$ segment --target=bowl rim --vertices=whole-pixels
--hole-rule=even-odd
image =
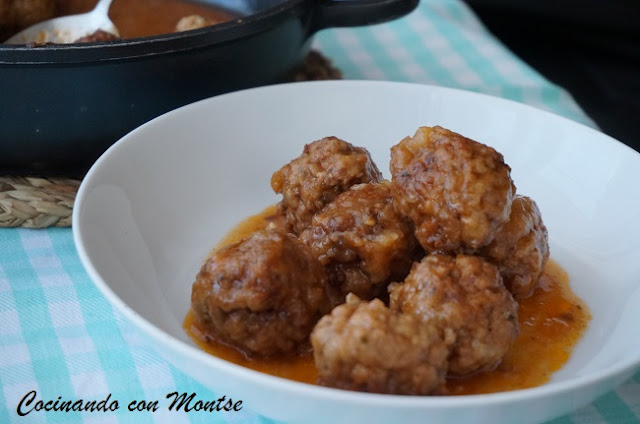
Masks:
[[[168,33],[154,36],[90,43],[53,44],[34,47],[18,44],[0,44],[0,65],[65,64],[79,63],[84,64],[130,60],[165,55],[218,45],[253,36],[277,26],[294,16],[301,15],[307,8],[311,8],[312,4],[309,0],[284,0],[278,4],[256,13],[213,25],[188,31]]]
[[[565,394],[579,388],[591,388],[593,393],[602,394],[611,389],[611,385],[599,390],[601,381],[625,378],[640,367],[640,356],[625,359],[607,367],[561,381],[551,381],[535,387],[486,394],[425,396],[399,395],[357,392],[299,382],[253,370],[217,357],[185,342],[157,327],[125,303],[109,286],[94,266],[83,243],[82,206],[94,175],[109,155],[127,143],[130,135],[168,115],[180,114],[197,104],[213,101],[222,102],[228,97],[242,95],[247,92],[263,92],[286,87],[314,85],[380,85],[427,89],[451,94],[474,96],[503,103],[514,107],[559,119],[569,126],[577,126],[589,132],[598,134],[597,143],[609,143],[611,147],[635,156],[640,163],[640,153],[610,136],[588,126],[548,111],[529,105],[492,95],[455,88],[407,82],[359,80],[341,80],[337,81],[314,81],[276,84],[268,86],[246,89],[207,98],[166,113],[142,125],[113,144],[94,164],[86,175],[79,188],[73,213],[73,237],[78,255],[88,275],[111,304],[118,310],[146,337],[153,339],[165,348],[180,352],[184,356],[220,369],[232,376],[262,387],[271,387],[292,394],[302,394],[310,398],[365,406],[373,404],[387,408],[406,408],[415,409],[436,408],[445,410],[491,404],[503,405],[526,400],[534,400]]]

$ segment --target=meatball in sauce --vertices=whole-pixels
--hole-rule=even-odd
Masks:
[[[492,148],[440,127],[422,127],[411,137],[406,138],[392,148],[390,166],[397,209],[415,223],[417,239],[428,253],[462,253],[468,250],[475,250],[488,244],[492,241],[498,228],[508,220],[515,188],[510,176],[510,167],[504,163],[503,156]]]
[[[410,222],[395,212],[390,182],[384,181],[380,183],[358,184],[337,196],[335,200],[314,216],[309,227],[301,234],[300,239],[311,247],[312,252],[329,271],[331,284],[338,298],[336,304],[343,303],[347,294],[352,293],[366,300],[386,294],[389,282],[403,279],[409,271],[413,261],[422,252],[413,234],[413,228]]]
[[[311,339],[320,384],[343,389],[382,393],[413,395],[425,395],[442,394],[445,388],[449,347],[443,333],[434,325],[430,325],[414,315],[397,313],[389,309],[378,299],[363,303],[353,295],[349,295],[346,303],[334,308],[331,314],[323,317],[314,329]]]
[[[244,240],[216,251],[203,265],[192,288],[192,309],[195,323],[206,338],[236,347],[248,355],[266,356],[278,354],[290,354],[308,350],[310,333],[317,321],[330,310],[326,293],[327,273],[307,247],[291,234],[264,229]]]
[[[347,190],[356,184],[382,181],[382,175],[366,149],[354,146],[347,142],[335,137],[327,137],[306,145],[301,155],[274,173],[271,180],[271,186],[276,193],[282,194],[283,198],[278,207],[285,217],[285,222],[292,232],[298,235],[310,226],[314,215],[335,199],[339,194]]]
[[[449,359],[449,373],[454,376],[465,376],[481,371],[491,370],[497,365],[515,341],[519,333],[517,317],[518,305],[504,286],[497,268],[483,259],[475,256],[459,255],[455,257],[446,255],[430,255],[414,265],[405,282],[391,286],[390,306],[393,310],[418,317],[427,322],[435,322],[437,326],[455,340]]]
[[[509,220],[498,230],[494,239],[490,244],[479,250],[479,254],[498,266],[507,289],[517,298],[529,297],[537,285],[549,256],[548,234],[537,205],[531,198],[524,196],[516,196],[513,202]]]

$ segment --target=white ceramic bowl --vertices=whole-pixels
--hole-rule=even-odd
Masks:
[[[537,423],[577,409],[624,381],[640,366],[640,339],[636,331],[640,316],[640,223],[640,155],[603,134],[574,122],[513,102],[472,93],[422,85],[365,81],[301,83],[254,89],[211,98],[168,113],[135,130],[110,148],[91,169],[78,192],[73,219],[74,237],[82,263],[103,293],[151,342],[169,362],[217,392],[243,399],[245,407],[282,421],[300,423],[514,423]],[[293,382],[252,371],[209,355],[197,348],[181,326],[188,309],[192,282],[206,254],[235,223],[278,201],[269,184],[271,173],[300,153],[304,144],[331,134],[368,148],[382,171],[388,168],[390,146],[423,125],[440,125],[492,146],[504,154],[519,192],[536,199],[549,230],[552,257],[568,271],[573,289],[589,306],[594,317],[567,365],[546,384],[536,388],[495,394],[454,397],[416,397],[355,393]]]

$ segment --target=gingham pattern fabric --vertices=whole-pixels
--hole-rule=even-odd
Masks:
[[[220,394],[212,392],[179,372],[160,357],[109,304],[89,279],[78,258],[70,229],[27,230],[3,229],[0,235],[0,423],[273,423],[271,419],[254,414],[248,404],[239,413],[169,412],[165,403],[155,412],[129,412],[126,405],[132,400],[162,400],[171,392],[196,392],[202,399],[216,399]],[[367,28],[326,30],[316,37],[315,46],[334,61],[348,79],[368,79],[410,81],[462,88],[505,97],[539,107],[587,124],[592,124],[565,92],[551,84],[516,58],[485,30],[470,10],[462,2],[451,0],[424,0],[417,10],[407,17],[392,23]],[[587,406],[567,416],[554,420],[553,424],[626,424],[640,422],[640,372],[631,380]],[[89,399],[101,401],[111,394],[109,401],[119,400],[118,411],[70,413],[35,411],[23,417],[18,415],[16,408],[20,400],[33,390],[39,399],[50,400]]]

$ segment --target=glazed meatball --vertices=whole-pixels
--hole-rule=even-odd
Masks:
[[[310,226],[313,215],[353,185],[361,183],[378,182],[382,179],[381,173],[373,162],[368,152],[364,148],[356,147],[335,137],[327,137],[304,146],[303,154],[273,174],[271,181],[271,185],[274,191],[282,194],[283,198],[277,207],[285,214],[286,223],[297,236]]]
[[[416,235],[423,248],[431,253],[462,253],[482,247],[490,243],[499,227],[508,220],[515,188],[510,176],[510,167],[504,163],[503,156],[492,148],[440,127],[420,127],[413,138],[407,137],[391,149],[391,171],[397,210],[412,219],[416,226]]]
[[[10,37],[23,29],[40,22],[55,17],[56,13],[56,0],[0,0],[0,42]]]
[[[262,230],[237,243],[218,250],[202,267],[193,284],[191,302],[196,326],[206,339],[212,339],[235,347],[248,355],[265,356],[301,352],[309,349],[309,336],[318,319],[330,310],[325,291],[327,280],[326,272],[306,246],[292,234],[276,231]]]
[[[455,334],[455,341],[449,359],[449,374],[455,376],[465,376],[477,371],[490,370],[497,365],[509,349],[519,334],[517,319],[517,304],[504,286],[497,268],[480,257],[464,255],[453,256],[443,255],[430,255],[414,265],[405,282],[391,286],[390,305],[392,310],[419,317],[426,321],[433,321],[446,333]]]
[[[424,322],[412,315],[406,315],[393,312],[378,299],[363,303],[353,295],[349,295],[345,303],[333,309],[332,313],[322,318],[312,332],[311,341],[320,384],[342,389],[381,393],[413,395],[443,394],[447,370],[448,344],[436,327]]]
[[[401,280],[406,276],[418,251],[419,246],[413,234],[412,224],[395,212],[389,181],[378,183],[354,185],[350,190],[342,193],[313,218],[310,227],[301,234],[300,239],[311,247],[312,252],[329,271],[331,284],[338,296],[337,303],[343,303],[346,295],[351,292],[360,297],[368,300],[385,293],[388,282]]]
[[[549,256],[548,234],[537,205],[532,199],[524,196],[517,196],[513,202],[509,220],[498,231],[492,243],[480,250],[479,254],[498,266],[505,285],[516,299],[526,298],[533,292],[543,271]]]

